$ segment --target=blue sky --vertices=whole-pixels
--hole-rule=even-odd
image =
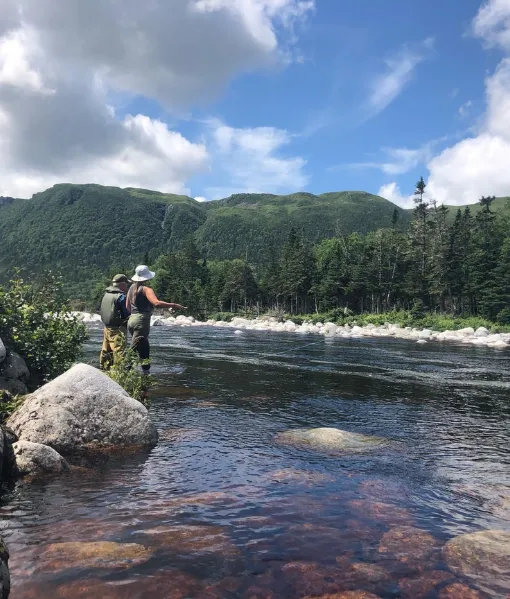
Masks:
[[[507,159],[510,139],[510,0],[446,2],[437,0],[370,0],[176,0],[171,11],[162,0],[155,0],[150,8],[124,5],[124,19],[119,19],[116,0],[91,0],[86,9],[78,0],[69,0],[63,12],[57,0],[7,0],[7,11],[0,18],[0,146],[11,158],[0,170],[0,194],[27,195],[60,181],[91,182],[123,186],[138,186],[188,194],[203,199],[214,199],[238,192],[288,193],[304,190],[316,193],[353,189],[379,193],[404,206],[409,204],[415,181],[422,175],[430,182],[430,199],[452,204],[475,202],[481,194],[510,195],[510,177]]]

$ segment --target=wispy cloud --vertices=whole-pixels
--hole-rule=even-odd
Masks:
[[[396,53],[385,60],[386,67],[383,73],[379,74],[372,83],[367,105],[367,119],[375,116],[387,108],[402,92],[412,79],[417,66],[428,58],[432,56],[434,50],[435,38],[429,37],[419,44],[414,46],[405,46]]]
[[[425,164],[433,157],[435,147],[441,142],[445,141],[447,138],[440,138],[426,143],[416,149],[411,149],[406,147],[398,148],[385,147],[381,148],[381,152],[385,155],[384,159],[379,161],[368,161],[334,166],[329,169],[331,171],[338,171],[346,168],[353,169],[377,169],[388,175],[402,175],[414,169],[421,164]]]
[[[463,119],[467,117],[473,104],[471,100],[469,100],[463,104],[459,107],[458,112],[459,117]]]

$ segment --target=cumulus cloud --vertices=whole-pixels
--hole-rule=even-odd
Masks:
[[[382,186],[379,190],[377,195],[382,197],[401,207],[406,209],[414,207],[414,195],[407,195],[409,196],[402,195],[400,188],[396,182],[392,182]]]
[[[190,108],[213,97],[238,72],[273,65],[288,58],[296,28],[313,8],[313,1],[295,0],[155,0],[144,4],[134,0],[66,0],[3,0],[0,15],[0,148],[3,160],[0,166],[0,193],[24,196],[47,185],[60,181],[89,181],[122,185],[141,185],[168,191],[185,191],[187,179],[208,167],[207,151],[201,143],[194,143],[160,122],[141,114],[118,118],[111,101],[118,94],[154,99],[171,111]]]
[[[475,202],[483,195],[510,195],[510,170],[509,166],[510,146],[510,56],[502,60],[493,74],[486,79],[486,93],[487,109],[476,136],[461,141],[432,159],[428,166],[430,171],[429,190],[438,202],[456,205]],[[510,0],[489,0],[480,10],[473,22],[473,32],[484,40],[510,51]]]
[[[487,46],[492,47],[499,46],[506,50],[510,50],[510,0],[488,0],[480,9],[473,22],[473,32],[477,37],[482,38]]]
[[[266,192],[270,190],[275,193],[283,193],[302,189],[308,184],[308,178],[304,171],[306,160],[298,156],[286,156],[283,152],[285,146],[291,142],[292,137],[287,131],[271,127],[264,127],[240,129],[233,128],[217,120],[210,122],[212,145],[217,167],[227,175],[230,182],[230,187],[212,188],[208,189],[208,195],[215,199],[239,192]]]
[[[368,103],[367,109],[369,116],[374,116],[388,107],[402,92],[412,79],[417,66],[432,55],[435,41],[434,38],[428,38],[421,43],[412,47],[406,46],[401,48],[399,52],[385,60],[386,67],[384,72],[377,76],[372,83]]]

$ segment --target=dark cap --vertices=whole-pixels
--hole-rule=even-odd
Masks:
[[[125,283],[129,284],[131,282],[127,277],[126,275],[122,274],[118,274],[114,276],[112,280],[113,283]]]

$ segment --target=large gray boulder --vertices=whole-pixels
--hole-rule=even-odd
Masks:
[[[6,356],[6,349],[4,344],[3,343],[2,339],[0,339],[0,364],[5,360]]]
[[[11,585],[10,580],[9,567],[8,569],[9,552],[7,546],[0,536],[0,599],[8,599],[10,592]]]
[[[20,474],[38,476],[48,474],[61,474],[70,470],[68,462],[56,451],[47,445],[25,441],[18,441],[13,446],[17,467]]]
[[[9,379],[16,379],[24,381],[28,381],[30,374],[29,370],[23,358],[14,352],[10,351],[8,355],[2,364],[2,377]]]
[[[328,451],[354,453],[361,453],[374,450],[388,444],[388,440],[382,438],[349,432],[334,428],[316,428],[312,429],[296,429],[287,431],[280,433],[276,436],[276,441],[281,444],[295,446],[299,448],[307,448],[324,451]]]
[[[23,358],[14,352],[9,352],[9,353],[0,364],[0,389],[4,389],[15,395],[23,395],[28,393],[27,383],[30,377],[30,372]]]
[[[24,403],[8,420],[8,424],[18,436],[20,440],[48,445],[61,454],[66,455],[89,449],[105,449],[154,446],[157,442],[157,431],[149,416],[147,409],[139,402],[130,397],[119,385],[97,369],[85,364],[78,364],[59,377],[39,389],[27,397]]]

